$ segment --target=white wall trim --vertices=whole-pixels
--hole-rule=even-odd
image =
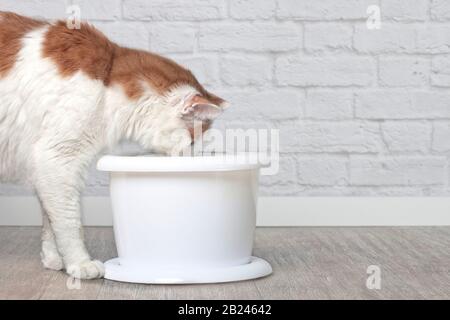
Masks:
[[[258,226],[415,226],[450,225],[450,197],[414,197],[403,197],[399,198],[389,197],[378,198],[373,197],[261,197],[259,202],[258,221]],[[36,198],[29,196],[21,197],[0,197],[0,225],[12,225],[27,226],[40,225],[41,221],[39,204]],[[110,201],[108,197],[84,197],[83,202],[83,220],[85,225],[92,226],[110,226],[112,222]]]

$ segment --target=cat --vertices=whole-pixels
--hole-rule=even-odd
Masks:
[[[65,270],[71,276],[83,279],[98,278],[104,276],[104,268],[101,262],[91,258],[84,244],[82,224],[80,218],[80,197],[84,184],[87,168],[97,155],[107,148],[112,148],[123,139],[138,142],[143,148],[165,154],[175,154],[192,144],[197,138],[194,132],[207,130],[213,121],[222,113],[227,104],[223,99],[207,91],[197,80],[191,72],[168,59],[149,52],[121,47],[113,42],[91,25],[83,22],[79,28],[71,29],[62,21],[53,22],[37,20],[8,12],[0,12],[0,181],[29,184],[34,189],[42,207],[43,221],[41,258],[44,267],[55,270]]]

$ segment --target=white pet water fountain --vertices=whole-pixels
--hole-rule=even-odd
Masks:
[[[188,157],[161,157],[139,156],[134,157],[106,156],[100,159],[97,166],[98,170],[110,172],[111,178],[110,183],[115,239],[119,257],[105,262],[106,273],[105,278],[124,282],[164,284],[173,283],[209,283],[248,280],[269,275],[272,271],[271,266],[263,259],[252,256],[253,243],[256,220],[258,181],[260,166],[254,154],[228,155]]]

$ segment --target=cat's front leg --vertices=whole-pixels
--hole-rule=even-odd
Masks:
[[[46,212],[43,209],[42,220],[43,218],[42,235],[42,239],[41,260],[45,268],[58,271],[64,269],[64,264],[62,259],[58,251],[55,238]]]
[[[83,184],[83,176],[84,164],[80,162],[80,159],[60,154],[51,150],[43,151],[41,150],[40,154],[36,157],[40,160],[36,162],[35,179],[35,185],[37,193],[48,216],[53,233],[55,237],[57,249],[61,256],[67,273],[74,277],[84,279],[90,279],[102,277],[104,274],[104,269],[103,265],[100,261],[92,260],[84,244],[83,234],[80,211],[80,189]]]

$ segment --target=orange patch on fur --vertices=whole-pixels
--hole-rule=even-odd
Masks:
[[[46,35],[43,45],[43,53],[44,57],[51,58],[56,64],[62,76],[69,76],[80,70],[93,79],[103,81],[106,85],[109,81],[109,77],[114,57],[115,45],[111,42],[98,30],[87,24],[83,23],[80,29],[68,29],[65,22],[59,21],[55,25],[51,25]]]
[[[45,22],[20,16],[16,14],[8,12],[0,12],[0,77],[6,75],[13,67],[16,61],[17,56],[22,47],[22,39],[25,34],[37,28],[45,25]]]
[[[114,64],[111,74],[111,83],[118,83],[125,87],[125,90],[130,97],[139,96],[141,88],[140,81],[146,83],[158,93],[163,94],[172,88],[181,85],[189,85],[196,89],[203,96],[211,102],[215,104],[220,105],[224,100],[211,94],[203,88],[191,72],[171,60],[155,54],[148,52],[126,48],[118,47],[115,57]]]
[[[204,89],[190,71],[182,67],[173,61],[155,54],[148,52],[121,47],[109,40],[105,35],[89,24],[82,23],[80,29],[69,29],[64,21],[60,21],[53,24],[31,19],[14,14],[0,12],[0,76],[4,74],[11,69],[15,62],[17,54],[21,47],[21,40],[26,33],[40,26],[48,25],[49,27],[44,39],[42,51],[43,57],[51,59],[56,65],[62,77],[70,76],[80,70],[92,79],[101,80],[106,85],[117,84],[123,87],[127,95],[133,99],[138,99],[144,91],[142,83],[147,84],[158,93],[162,94],[179,85],[189,85],[196,89],[201,95],[212,103],[218,105],[222,103],[222,99],[210,93]]]

